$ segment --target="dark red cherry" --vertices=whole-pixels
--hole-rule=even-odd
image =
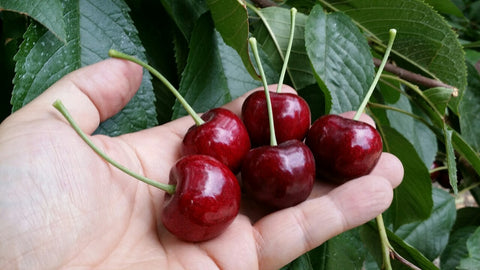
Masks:
[[[278,143],[293,139],[303,141],[311,123],[311,116],[310,109],[306,101],[299,96],[291,93],[283,93],[269,92],[272,106],[276,138]],[[242,118],[250,136],[252,145],[257,146],[270,144],[270,132],[265,94],[263,90],[256,91],[249,95],[242,105]]]
[[[225,230],[238,214],[240,205],[240,199],[241,195],[238,181],[231,171],[223,164],[217,160],[209,156],[203,155],[189,155],[181,158],[172,168],[170,172],[169,184],[176,185],[176,189],[173,195],[165,194],[164,208],[161,216],[162,222],[167,230],[180,239],[190,242],[197,242],[211,239],[219,235]]]
[[[183,139],[182,148],[182,155],[201,154],[208,155],[213,157],[220,161],[228,167],[235,173],[239,171],[243,159],[250,149],[250,141],[248,133],[243,123],[239,117],[229,110],[221,108],[215,108],[207,112],[201,116],[205,123],[190,127]]]
[[[290,140],[275,146],[262,146],[251,150],[245,158],[241,173],[243,186],[246,192],[258,202],[262,203],[274,208],[286,208],[297,204],[306,200],[312,190],[315,177],[315,162],[312,154],[309,148],[303,143],[297,140]]]
[[[436,160],[435,160],[430,167],[430,171],[431,170],[444,166],[442,161]],[[435,171],[431,173],[430,176],[432,182],[435,182],[440,175],[441,171]]]
[[[350,119],[337,115],[325,115],[315,121],[307,134],[305,142],[312,151],[316,162],[317,176],[321,179],[328,180],[337,183],[343,183],[347,181],[370,173],[376,164],[382,152],[382,139],[378,132],[370,125],[366,123]]]
[[[450,179],[447,168],[445,168],[445,169],[437,171],[431,173],[430,176],[432,183],[435,182],[439,183],[442,187],[448,189],[452,189],[452,187],[450,183]],[[435,160],[432,164],[430,168],[432,170],[440,167],[444,167],[445,165],[442,161],[438,160]],[[457,184],[461,184],[463,176],[460,170],[457,170]]]

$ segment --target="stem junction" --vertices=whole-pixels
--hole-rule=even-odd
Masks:
[[[263,67],[259,56],[256,39],[253,37],[249,39],[250,46],[251,45],[254,56],[257,63],[258,67],[264,87],[266,101],[269,120],[270,136],[270,144],[271,146],[275,146],[278,144],[276,139],[274,123],[273,118],[273,113],[270,96],[266,79]]]

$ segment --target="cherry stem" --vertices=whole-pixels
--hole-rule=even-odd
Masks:
[[[382,61],[377,71],[377,73],[372,83],[356,113],[353,118],[353,120],[358,120],[365,109],[368,102],[379,80],[386,63],[390,54],[396,34],[396,29],[389,29],[389,39],[385,53]],[[393,249],[390,244],[387,236],[382,214],[379,214],[376,218],[381,244],[381,251],[383,260],[383,264],[382,269],[391,270],[392,268],[390,258],[390,253]]]
[[[111,57],[127,60],[138,64],[149,71],[163,83],[171,92],[177,99],[185,109],[192,118],[197,126],[204,124],[205,122],[193,109],[178,91],[163,75],[154,68],[148,64],[131,55],[126,54],[110,48],[108,55]]]
[[[269,119],[270,137],[270,145],[273,146],[277,146],[277,142],[275,133],[275,129],[273,119],[273,113],[270,96],[267,83],[266,78],[263,67],[261,63],[258,51],[257,44],[257,40],[253,37],[252,36],[249,40],[250,46],[251,44],[252,49],[260,74],[264,87],[268,115]]]
[[[286,51],[286,53],[285,57],[280,76],[279,83],[278,83],[276,92],[281,94],[281,90],[285,75],[288,64],[289,59],[292,46],[295,29],[296,16],[297,10],[296,8],[291,8],[291,26],[289,40]]]
[[[390,258],[391,245],[390,245],[384,224],[382,213],[376,217],[376,218],[380,239],[382,252],[383,264],[382,269],[388,270],[392,270],[392,268]]]
[[[90,147],[94,151],[101,157],[109,163],[123,172],[145,183],[160,189],[168,193],[168,194],[172,194],[175,192],[176,186],[162,183],[152,180],[146,177],[133,172],[124,166],[114,160],[96,146],[89,137],[88,135],[83,132],[60,100],[56,100],[53,105],[65,118],[77,133]]]
[[[385,53],[376,75],[367,93],[353,118],[355,120],[359,120],[360,117],[364,110],[380,78],[382,72],[384,68],[390,54],[396,34],[396,29],[390,29],[389,32],[389,39]]]
[[[429,170],[429,173],[432,174],[432,173],[444,170],[448,170],[448,167],[446,166],[439,166],[439,167]]]

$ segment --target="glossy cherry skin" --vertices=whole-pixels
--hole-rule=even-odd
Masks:
[[[283,93],[269,92],[271,101],[276,137],[278,143],[293,139],[303,141],[311,123],[311,114],[310,109],[306,101],[299,96],[291,93]],[[263,91],[256,91],[249,95],[242,105],[242,119],[248,131],[253,146],[270,145],[270,132],[267,108],[265,96],[265,92]]]
[[[347,181],[370,173],[379,160],[383,147],[381,137],[374,127],[366,123],[350,119],[337,115],[325,115],[315,121],[307,134],[305,143],[310,147],[315,158],[318,177],[335,183],[343,183]]]
[[[297,140],[290,140],[275,146],[263,146],[250,150],[245,159],[241,170],[242,181],[245,192],[258,202],[274,208],[280,209],[293,206],[306,200],[312,190],[315,177],[315,163],[313,155],[308,147],[303,143]]]
[[[191,155],[180,158],[171,169],[169,177],[169,184],[176,185],[176,189],[174,195],[166,194],[165,196],[161,218],[165,228],[178,238],[185,241],[192,242],[197,242],[211,239],[219,235],[225,230],[238,214],[239,210],[241,193],[238,181],[231,171],[226,166],[210,156],[202,155]]]
[[[246,128],[240,118],[232,112],[223,108],[215,108],[207,112],[200,117],[206,122],[200,126],[195,125],[189,128],[183,140],[181,151],[182,155],[201,154],[212,156],[227,166],[235,173],[239,171],[243,159],[250,149],[250,139]]]

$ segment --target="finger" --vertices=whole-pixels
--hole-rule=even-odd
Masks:
[[[279,211],[265,217],[254,224],[259,259],[262,269],[278,269],[304,253],[320,245],[329,239],[345,231],[365,223],[378,215],[388,208],[393,198],[393,193],[390,181],[382,177],[374,175],[369,175],[351,181],[336,188],[326,195],[318,198],[306,201],[296,206]]]
[[[364,113],[363,112],[358,120],[369,124],[374,127],[376,127],[374,120],[368,115]],[[347,111],[349,112],[345,112],[338,115],[340,115],[346,118],[353,119],[353,118],[356,113],[355,111]]]
[[[374,175],[383,177],[389,180],[392,186],[392,188],[396,188],[400,184],[403,179],[404,173],[404,169],[402,164],[400,160],[394,155],[390,153],[384,152],[380,157],[379,161],[370,174],[370,175]]]
[[[94,131],[98,126],[100,122],[105,120],[112,116],[124,107],[139,88],[142,77],[142,68],[136,64],[124,60],[114,59],[109,59],[77,70],[67,75],[53,85],[42,94],[31,102],[25,106],[25,110],[20,110],[18,116],[30,119],[52,118],[51,112],[56,110],[51,105],[56,99],[60,99],[84,131],[90,133]]]
[[[403,165],[399,159],[391,153],[383,152],[380,157],[378,162],[370,174],[382,177],[390,181],[392,188],[396,188],[400,184],[403,179],[404,173]],[[309,197],[310,198],[316,198],[327,194],[339,185],[327,182],[323,182],[317,181]]]

